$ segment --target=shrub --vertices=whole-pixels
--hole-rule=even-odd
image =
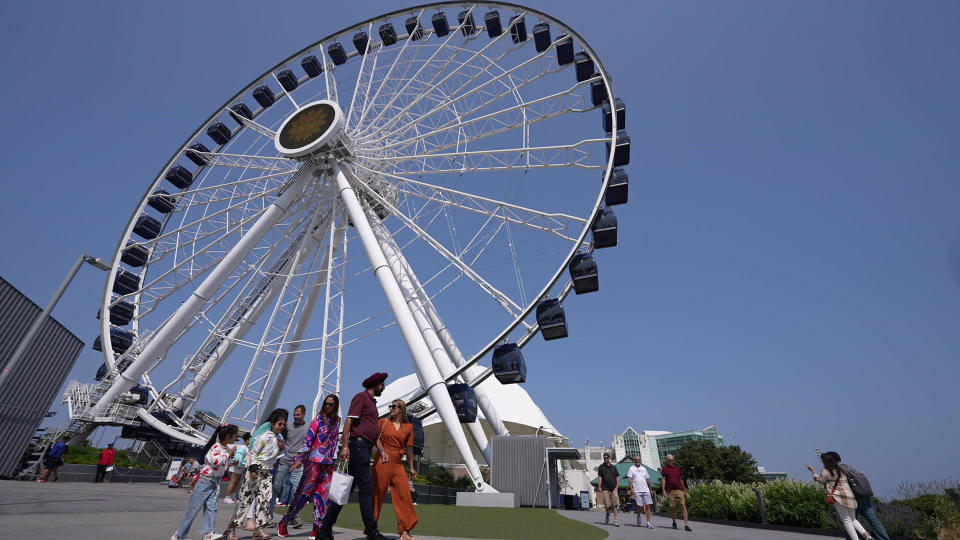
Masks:
[[[827,507],[824,502],[824,492],[820,487],[794,480],[779,479],[766,484],[762,487],[768,522],[772,524],[817,528],[823,527]]]
[[[731,503],[725,491],[729,486],[717,483],[710,484],[702,484],[689,489],[689,498],[687,502],[688,511],[693,515],[711,519],[732,519],[732,513]]]

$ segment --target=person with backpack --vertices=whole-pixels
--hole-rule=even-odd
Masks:
[[[65,436],[49,450],[44,459],[44,463],[45,469],[40,477],[35,481],[43,483],[47,482],[50,474],[52,473],[54,477],[54,481],[58,481],[58,469],[64,463],[63,456],[68,452],[69,448],[67,442],[71,437]]]
[[[865,517],[871,527],[873,533],[878,540],[891,540],[889,535],[876,513],[872,505],[872,500],[873,494],[871,486],[866,476],[852,467],[841,462],[839,466],[846,476],[851,489],[855,496],[857,504],[856,512]],[[842,461],[838,453],[832,452],[836,457],[837,462]]]
[[[873,540],[873,538],[856,519],[855,515],[857,504],[856,499],[848,481],[847,476],[839,466],[839,455],[835,452],[825,452],[820,456],[824,467],[818,475],[810,465],[806,466],[813,476],[813,480],[824,485],[826,490],[825,501],[834,507],[850,540],[860,540],[860,535],[867,540]]]

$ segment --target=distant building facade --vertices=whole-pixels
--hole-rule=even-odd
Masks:
[[[640,455],[643,464],[655,470],[659,470],[665,462],[667,454],[674,454],[684,444],[691,441],[708,440],[719,446],[725,446],[723,435],[719,433],[716,425],[712,425],[702,429],[678,432],[647,430],[640,432],[628,426],[623,433],[614,435],[612,447],[614,460],[619,461],[624,458],[631,458],[636,455]]]

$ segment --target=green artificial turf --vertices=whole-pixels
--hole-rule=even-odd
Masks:
[[[599,540],[607,537],[608,533],[602,529],[563,517],[554,510],[522,508],[483,508],[442,505],[417,505],[416,510],[418,517],[418,526],[413,530],[414,535],[513,540],[548,538],[552,540]],[[336,526],[356,530],[363,530],[358,504],[352,502],[344,508],[339,517]],[[384,504],[379,521],[380,530],[388,535],[396,533],[396,518],[391,504]],[[301,519],[307,524],[312,522],[312,504],[308,504],[301,512]]]

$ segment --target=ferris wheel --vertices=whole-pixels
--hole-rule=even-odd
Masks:
[[[297,378],[317,378],[315,406],[325,393],[339,393],[341,366],[357,358],[379,356],[385,365],[412,363],[432,412],[439,414],[479,489],[485,488],[463,428],[489,459],[489,443],[478,422],[471,422],[462,405],[474,398],[496,434],[508,434],[494,403],[477,385],[493,374],[503,383],[523,382],[527,370],[520,350],[539,333],[547,340],[567,337],[564,300],[599,289],[595,249],[617,245],[617,219],[611,207],[626,202],[630,145],[623,101],[614,98],[610,78],[594,51],[574,30],[542,12],[512,3],[434,3],[385,14],[332,34],[279,62],[219,106],[171,156],[134,210],[115,251],[101,306],[99,347],[105,358],[95,384],[71,383],[66,396],[74,424],[147,425],[183,442],[204,443],[203,426],[228,421],[249,429],[276,405],[297,358]],[[227,372],[242,383],[229,389],[213,382]]]

